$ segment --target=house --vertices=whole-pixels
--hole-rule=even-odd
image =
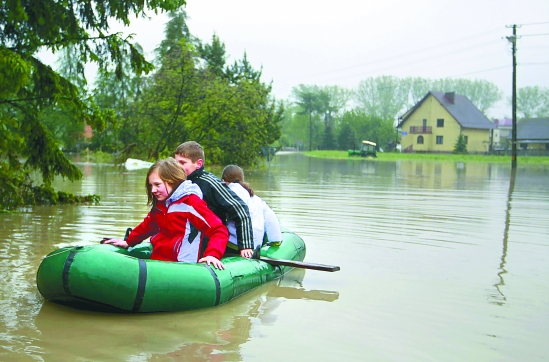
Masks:
[[[520,149],[537,150],[549,150],[549,118],[530,118],[528,119],[523,119],[517,122],[517,142],[520,148]],[[510,134],[508,138],[513,138]]]
[[[494,119],[493,123],[497,127],[493,130],[492,137],[492,141],[494,149],[508,149],[510,146],[509,140],[508,140],[511,136],[513,124],[512,126],[512,119],[506,118],[501,119]]]
[[[494,124],[464,96],[459,95],[452,92],[447,93],[430,91],[418,103],[399,118],[400,122],[397,127],[402,130],[402,152],[452,152],[460,133],[464,136],[468,152],[489,152],[491,130],[495,128]]]

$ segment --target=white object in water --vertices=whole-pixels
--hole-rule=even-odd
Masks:
[[[125,166],[127,170],[135,170],[139,169],[148,168],[154,164],[151,162],[141,160],[137,159],[128,158],[125,163]]]

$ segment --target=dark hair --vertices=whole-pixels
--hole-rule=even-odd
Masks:
[[[178,165],[177,161],[173,158],[169,157],[169,158],[162,160],[158,161],[150,167],[147,174],[146,183],[146,187],[148,200],[147,204],[154,206],[157,204],[157,200],[152,193],[152,188],[149,182],[149,178],[150,174],[157,170],[160,178],[166,183],[172,187],[172,193],[183,182],[187,179],[184,170]]]
[[[238,183],[247,190],[251,197],[254,197],[254,192],[250,185],[244,181],[244,175],[243,171],[239,166],[235,165],[229,165],[224,168],[222,175],[222,179],[227,182],[232,183],[234,182]]]
[[[193,163],[201,159],[205,162],[205,156],[203,148],[200,144],[194,141],[188,141],[179,145],[174,153],[183,157],[189,158]]]

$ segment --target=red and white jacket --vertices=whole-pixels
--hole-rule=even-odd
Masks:
[[[182,183],[165,202],[159,202],[151,210],[142,222],[131,232],[126,241],[129,246],[133,246],[150,237],[153,248],[151,259],[169,261],[191,262],[195,263],[204,256],[213,256],[219,259],[223,256],[228,240],[228,232],[226,227],[222,222],[208,207],[202,199],[202,192],[198,186],[187,180]],[[204,236],[209,239],[206,246],[201,244],[205,242]]]

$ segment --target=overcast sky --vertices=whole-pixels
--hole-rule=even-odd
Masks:
[[[393,75],[398,77],[453,78],[485,79],[494,83],[505,93],[505,100],[487,112],[490,117],[500,118],[511,115],[512,65],[511,45],[505,37],[512,34],[511,24],[523,25],[517,31],[518,87],[538,85],[549,88],[549,0],[339,0],[335,1],[315,0],[188,0],[186,10],[189,18],[188,25],[192,34],[207,43],[215,32],[225,44],[230,63],[242,58],[245,51],[251,64],[257,69],[263,66],[263,81],[273,81],[274,96],[281,99],[288,98],[292,88],[300,84],[337,85],[355,89],[362,79],[384,75]],[[135,40],[142,45],[151,60],[154,49],[164,37],[164,26],[168,16],[158,14],[149,21],[135,20],[127,31],[135,33]]]

